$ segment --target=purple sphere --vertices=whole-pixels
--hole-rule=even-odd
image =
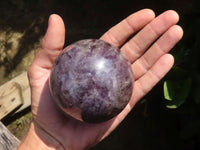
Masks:
[[[121,112],[125,107],[128,103],[131,97],[133,89],[133,74],[130,62],[126,58],[122,52],[120,52],[119,48],[113,46],[101,40],[93,39],[88,39],[84,40],[81,40],[72,44],[65,48],[57,58],[53,66],[50,78],[50,89],[53,97],[56,103],[61,109],[69,115],[79,120],[91,123],[97,123],[109,120]]]

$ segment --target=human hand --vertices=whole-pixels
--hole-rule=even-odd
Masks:
[[[105,33],[100,39],[101,39],[121,48],[131,63],[133,69],[135,81],[132,97],[129,103],[121,113],[109,121],[97,124],[90,124],[76,120],[63,114],[55,105],[51,96],[48,82],[52,66],[56,58],[63,48],[65,37],[65,28],[62,19],[57,15],[51,15],[49,19],[48,29],[41,44],[41,47],[28,71],[28,74],[31,88],[32,100],[31,106],[32,108],[33,120],[28,134],[24,141],[18,149],[29,149],[31,144],[30,140],[32,135],[37,142],[37,143],[41,143],[40,146],[47,149],[86,149],[96,144],[102,140],[116,128],[140,99],[150,91],[171,68],[174,62],[173,56],[168,53],[182,37],[183,33],[182,29],[178,25],[174,25],[178,22],[179,18],[177,13],[173,11],[167,11],[155,18],[155,15],[153,11],[148,9],[144,9],[133,14],[128,17]],[[133,37],[127,41],[131,36],[136,33],[138,33]],[[40,149],[38,144],[36,144],[37,149]],[[30,145],[27,148],[26,145]]]

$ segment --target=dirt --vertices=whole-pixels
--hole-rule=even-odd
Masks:
[[[19,1],[17,2],[13,0],[6,1],[0,1],[0,10],[1,14],[0,23],[0,84],[4,83],[10,79],[27,70],[28,67],[33,59],[35,52],[39,46],[40,39],[43,35],[44,31],[44,26],[45,22],[42,14],[39,14],[41,7],[37,7],[33,5],[33,1],[28,2],[26,1]]]

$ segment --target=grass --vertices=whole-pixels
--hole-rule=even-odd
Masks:
[[[30,111],[29,113],[28,113],[23,116],[22,116],[14,121],[14,122],[11,123],[7,126],[8,130],[20,140],[22,140],[26,134],[27,130],[28,131],[30,124],[32,120],[32,115]]]

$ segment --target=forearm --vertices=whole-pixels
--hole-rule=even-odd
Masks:
[[[44,130],[42,129],[32,122],[30,126],[29,130],[25,138],[22,142],[20,146],[19,145],[18,150],[36,150],[34,149],[41,150],[64,150],[64,148],[60,145],[61,144],[57,141]]]

